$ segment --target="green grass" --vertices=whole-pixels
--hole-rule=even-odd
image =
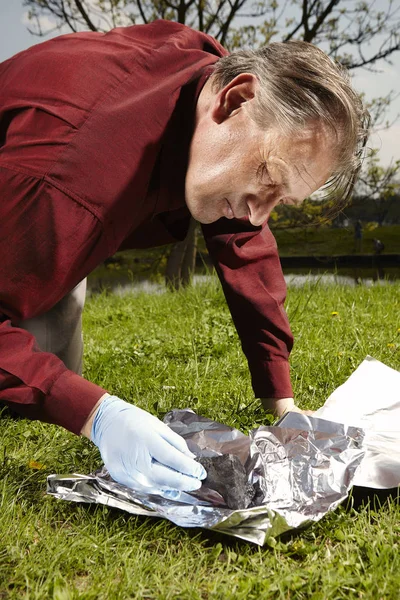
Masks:
[[[310,528],[285,537],[262,548],[203,530],[180,529],[167,521],[131,516],[111,508],[62,502],[45,494],[46,476],[51,473],[89,472],[101,464],[97,450],[88,442],[52,425],[2,419],[0,436],[1,504],[0,535],[0,599],[116,599],[139,598],[148,600],[263,599],[398,599],[400,584],[400,508],[393,503],[359,509],[341,507]],[[84,375],[115,393],[162,417],[171,408],[191,407],[204,415],[247,431],[266,420],[252,395],[246,363],[218,284],[212,283],[206,286],[158,296],[141,295],[121,298],[105,295],[91,297],[86,306],[84,325],[86,346]],[[400,369],[400,283],[369,288],[320,287],[315,285],[289,290],[287,308],[297,340],[291,361],[296,399],[301,407],[314,409],[321,405],[329,394],[347,378],[368,353],[395,369]],[[45,466],[41,469],[32,469],[31,459]]]

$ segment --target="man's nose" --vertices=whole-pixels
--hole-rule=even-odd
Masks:
[[[275,206],[279,203],[279,199],[278,195],[267,199],[254,196],[255,197],[250,197],[246,200],[248,208],[248,215],[250,223],[255,226],[260,226],[269,218],[270,214]]]

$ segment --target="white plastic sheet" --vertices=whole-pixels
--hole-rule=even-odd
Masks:
[[[368,355],[366,358],[343,385],[336,389],[321,408],[316,412],[315,416],[325,419],[363,428],[365,432],[364,445],[365,455],[355,475],[353,485],[379,489],[389,489],[400,485],[400,373]]]

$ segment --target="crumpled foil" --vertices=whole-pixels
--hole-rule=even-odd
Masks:
[[[245,467],[248,479],[257,489],[257,505],[243,510],[233,510],[221,505],[221,496],[215,491],[202,488],[201,493],[181,493],[177,499],[169,499],[141,488],[134,490],[113,481],[104,468],[93,475],[49,475],[48,480],[48,493],[65,500],[103,504],[121,509],[133,514],[165,518],[182,527],[198,527],[221,532],[262,546],[268,538],[319,520],[347,497],[356,471],[364,455],[363,441],[364,433],[362,428],[349,426],[326,420],[293,413],[286,415],[285,425],[263,426],[253,430],[248,437],[238,430],[200,416],[189,410],[172,410],[163,420],[185,439],[190,450],[199,456],[214,456],[220,454],[236,454]],[[293,414],[294,422],[287,421]]]

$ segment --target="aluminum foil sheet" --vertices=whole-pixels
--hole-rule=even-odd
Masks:
[[[256,495],[252,505],[242,510],[232,510],[223,505],[223,498],[216,492],[203,486],[199,493],[181,493],[177,499],[168,499],[142,488],[134,490],[113,482],[104,468],[93,475],[49,475],[48,480],[48,493],[65,500],[103,504],[121,509],[133,514],[165,518],[182,527],[198,527],[217,531],[261,545],[270,537],[319,520],[347,497],[356,471],[364,455],[363,441],[364,433],[362,428],[349,426],[326,420],[292,413],[294,421],[286,421],[275,426],[263,426],[253,430],[248,437],[238,430],[197,415],[188,409],[170,411],[164,420],[171,428],[185,438],[189,447],[197,456],[236,455],[245,468],[249,484],[255,487]]]

